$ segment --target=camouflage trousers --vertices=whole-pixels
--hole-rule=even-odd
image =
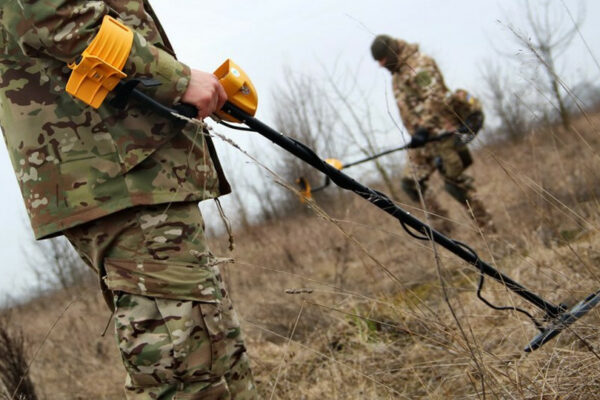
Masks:
[[[477,196],[473,178],[463,171],[473,162],[468,148],[463,144],[456,144],[453,137],[440,142],[432,142],[421,148],[408,150],[409,162],[403,171],[402,184],[403,189],[413,201],[418,202],[420,197],[417,191],[421,190],[427,210],[434,216],[443,221],[441,230],[452,230],[447,218],[448,213],[439,203],[428,189],[427,181],[435,170],[439,171],[444,181],[444,189],[474,216],[476,223],[480,226],[493,230],[492,220],[483,203]]]
[[[152,399],[165,400],[196,399],[221,400],[230,399],[245,400],[258,398],[249,365],[237,317],[224,285],[215,259],[208,250],[205,243],[203,219],[195,201],[166,205],[142,206],[128,209],[69,230],[64,233],[83,259],[100,274],[104,292],[115,312],[116,337],[127,373],[125,388],[126,398],[132,400]]]

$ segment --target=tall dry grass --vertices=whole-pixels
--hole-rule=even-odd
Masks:
[[[37,396],[32,382],[29,375],[29,364],[26,353],[26,345],[22,330],[12,325],[10,319],[10,314],[0,317],[0,390],[0,399],[11,398],[16,398],[20,400],[37,400]]]
[[[316,217],[281,221],[241,234],[235,256],[237,263],[227,266],[227,276],[243,317],[261,388],[266,397],[282,399],[345,398],[536,398],[596,398],[599,386],[597,339],[598,309],[537,352],[527,355],[521,351],[537,332],[526,316],[517,313],[493,311],[475,297],[478,275],[471,267],[441,249],[441,273],[438,277],[431,245],[409,238],[394,220],[358,198],[330,214],[336,223]],[[539,128],[519,144],[502,143],[479,150],[474,171],[480,194],[494,215],[499,233],[481,237],[463,210],[455,204],[451,209],[456,228],[452,236],[471,244],[483,258],[553,303],[574,303],[600,287],[596,263],[598,255],[598,145],[597,116],[575,120],[574,131],[566,132],[554,127]],[[516,305],[542,315],[497,283],[488,278],[483,295],[495,305]],[[379,264],[391,271],[399,280],[390,279]],[[446,204],[454,204],[446,194],[440,193]],[[447,288],[449,303],[445,300],[441,285]],[[364,249],[352,242],[356,238]]]
[[[366,202],[348,193],[348,201],[329,208],[328,218],[312,213],[282,219],[236,233],[237,249],[229,254],[226,237],[213,239],[212,248],[216,255],[235,258],[235,263],[222,266],[242,322],[259,390],[268,399],[596,399],[600,390],[600,309],[595,310],[532,355],[521,351],[537,332],[528,319],[519,313],[492,310],[475,297],[479,274],[470,266],[440,248],[438,270],[431,243],[417,241],[407,235],[398,223]],[[570,133],[554,127],[540,128],[518,144],[504,143],[480,148],[472,169],[480,194],[494,216],[498,234],[482,235],[472,224],[467,213],[442,192],[439,179],[431,185],[449,207],[455,228],[451,236],[471,245],[482,258],[553,303],[575,302],[600,287],[600,246],[598,200],[600,165],[598,115],[577,118]],[[17,307],[15,321],[24,328],[32,353],[39,350],[30,370],[40,399],[120,399],[124,372],[111,334],[100,336],[110,315],[95,288],[86,288],[74,298],[69,293],[60,293]],[[487,279],[483,294],[494,305],[517,305],[542,315],[498,283]],[[420,212],[401,198],[399,202],[416,214]]]

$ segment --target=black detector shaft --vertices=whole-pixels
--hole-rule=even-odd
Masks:
[[[405,145],[387,150],[346,164],[344,162],[342,165],[342,169],[344,169],[367,162],[392,153],[405,150],[412,148],[417,148],[423,146],[411,146],[411,143],[404,144]],[[445,132],[427,139],[426,143],[441,141],[455,134],[455,132]]]
[[[373,160],[385,155],[404,150],[410,148],[410,143],[407,144],[399,147],[398,147],[381,152],[352,162],[346,164],[342,163],[342,169],[344,169],[357,165]]]
[[[569,310],[563,305],[557,306],[547,301],[510,278],[479,258],[476,253],[467,246],[447,237],[400,208],[385,194],[365,186],[324,161],[311,149],[302,143],[278,132],[245,112],[233,104],[226,102],[222,110],[272,142],[320,171],[330,178],[337,186],[355,193],[398,220],[403,226],[407,226],[422,234],[425,238],[433,241],[472,265],[483,274],[496,280],[518,295],[544,312],[546,317],[550,322],[548,326],[543,328],[536,324],[540,332],[524,350],[528,352],[537,349],[584,315],[600,302],[600,290],[592,294]],[[197,112],[195,107],[185,104],[178,105],[173,109],[168,108],[136,89],[137,82],[129,86],[125,83],[121,83],[122,92],[112,104],[121,108],[131,98],[153,108],[159,114],[176,118],[176,114],[195,119]]]

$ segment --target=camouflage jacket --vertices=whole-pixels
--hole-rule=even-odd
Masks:
[[[398,40],[399,49],[397,69],[393,74],[393,92],[404,125],[411,135],[419,128],[425,128],[434,134],[458,128],[460,122],[450,108],[447,100],[452,96],[445,84],[443,77],[435,61],[430,57],[421,53],[417,45],[409,44],[402,40]]]
[[[160,87],[146,90],[152,97],[167,105],[178,102],[189,84],[190,68],[176,60],[171,46],[147,0],[116,0],[94,1],[59,0],[0,0],[0,123],[36,238],[52,236],[66,229],[133,206],[182,201],[194,201],[218,196],[229,191],[229,186],[223,175],[210,138],[196,131],[196,126],[165,119],[134,103],[123,110],[116,110],[105,103],[97,110],[86,106],[66,93],[64,89],[69,76],[68,63],[74,61],[87,46],[98,30],[104,15],[110,14],[134,30],[134,43],[124,71],[129,77],[150,76],[160,81]]]

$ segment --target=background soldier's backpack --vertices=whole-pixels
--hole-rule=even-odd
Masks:
[[[463,89],[458,89],[450,94],[447,103],[451,111],[458,120],[461,126],[458,130],[464,133],[470,133],[474,135],[482,128],[484,120],[484,115],[480,101]]]

